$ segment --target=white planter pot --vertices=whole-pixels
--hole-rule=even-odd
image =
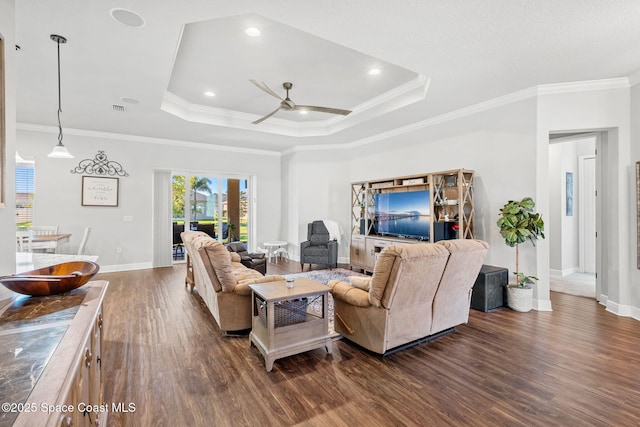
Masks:
[[[507,289],[508,306],[512,309],[516,311],[523,312],[527,312],[532,309],[533,301],[533,289],[530,287],[520,288],[518,287],[508,286]]]

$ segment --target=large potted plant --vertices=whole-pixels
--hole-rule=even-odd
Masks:
[[[519,245],[529,240],[535,247],[535,241],[539,238],[544,238],[544,223],[541,214],[534,212],[535,203],[531,197],[526,197],[519,201],[510,200],[502,207],[497,224],[500,229],[500,233],[507,245],[516,249],[516,266],[515,271],[516,283],[508,285],[507,294],[508,306],[514,310],[526,312],[532,309],[533,295],[533,289],[531,285],[535,284],[538,278],[534,276],[528,276],[519,271]]]

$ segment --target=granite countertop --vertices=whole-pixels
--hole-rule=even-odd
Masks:
[[[84,300],[87,293],[87,288],[79,288],[64,294],[42,297],[17,296],[7,305],[0,310],[0,394],[3,402],[16,403],[25,403],[53,353],[56,349]],[[17,412],[0,412],[0,427],[12,425],[18,415]]]

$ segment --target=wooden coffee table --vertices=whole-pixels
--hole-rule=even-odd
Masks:
[[[305,278],[295,279],[293,288],[287,288],[285,281],[248,285],[252,290],[252,303],[253,307],[252,330],[250,334],[250,345],[255,345],[263,356],[265,360],[266,371],[271,371],[275,360],[318,348],[325,347],[328,353],[332,353],[332,340],[328,333],[328,296],[329,288],[320,283]],[[321,312],[315,312],[309,306],[318,297],[321,301]]]

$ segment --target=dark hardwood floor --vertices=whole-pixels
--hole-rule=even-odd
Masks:
[[[248,337],[224,337],[198,295],[184,287],[184,264],[168,268],[100,274],[96,278],[110,281],[104,309],[105,327],[105,353],[102,360],[105,377],[105,402],[135,403],[135,412],[109,414],[109,426],[242,426],[247,425],[376,426],[485,426],[503,425],[508,426],[640,426],[640,322],[611,314],[593,300],[552,292],[553,312],[518,313],[504,307],[487,313],[472,310],[469,324],[460,326],[456,332],[383,358],[366,352],[346,341],[335,341],[333,354],[316,350],[275,361],[273,372],[266,372],[263,359],[257,350],[249,347]],[[269,265],[269,274],[301,271],[299,263]]]

